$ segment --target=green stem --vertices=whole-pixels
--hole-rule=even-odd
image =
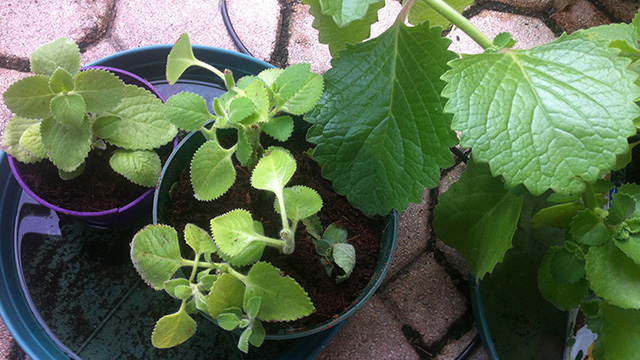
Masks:
[[[282,249],[286,244],[287,243],[283,240],[270,238],[271,237],[261,236],[258,240],[270,246],[275,247],[279,249]]]
[[[207,140],[213,140],[217,141],[217,128],[214,126],[213,125],[211,129],[208,129],[204,127],[201,128],[200,131],[204,136]]]
[[[583,192],[582,197],[585,207],[590,210],[594,211],[599,208],[595,195],[595,193],[593,189],[593,185],[589,183],[587,183],[585,187],[585,191]]]
[[[181,264],[181,266],[190,266],[195,268],[199,267],[208,268],[218,268],[222,265],[219,263],[211,263],[203,261],[196,261],[184,259],[182,259]]]
[[[227,266],[227,273],[228,273],[244,283],[245,281],[246,283],[247,276],[244,275],[238,272],[229,266],[228,268]]]
[[[431,8],[444,17],[453,24],[462,30],[484,49],[489,48],[493,46],[493,41],[466,18],[456,10],[442,0],[424,0]],[[411,4],[416,0],[410,0],[404,5]]]
[[[198,66],[202,67],[212,72],[222,79],[223,82],[225,82],[225,77],[223,73],[221,71],[214,67],[204,62],[198,60]]]

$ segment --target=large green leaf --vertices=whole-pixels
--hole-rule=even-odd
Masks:
[[[292,278],[288,276],[282,276],[280,270],[265,262],[258,262],[251,269],[246,277],[243,281],[246,287],[244,301],[245,305],[251,298],[258,296],[262,298],[260,309],[257,318],[267,321],[291,321],[309,315],[315,309],[304,289]]]
[[[242,282],[231,275],[223,273],[214,283],[210,291],[208,302],[208,310],[210,315],[215,318],[226,309],[231,308],[242,308],[245,289],[245,287]]]
[[[116,106],[121,100],[125,92],[125,85],[115,74],[105,70],[92,69],[80,72],[75,78],[75,93],[80,94],[83,98],[86,104],[87,111],[93,113],[98,113],[110,110]]]
[[[459,181],[452,185],[448,191],[442,195],[439,203],[434,212],[433,226],[439,239],[458,250],[462,254],[474,275],[478,278],[483,278],[486,273],[491,272],[497,263],[502,261],[506,251],[512,247],[512,239],[517,226],[524,198],[513,195],[505,188],[501,179],[492,177],[486,164],[480,164],[470,161],[466,170],[461,177]]]
[[[51,112],[54,118],[63,125],[69,127],[81,127],[86,114],[86,107],[82,96],[75,94],[62,94],[53,98],[50,103]]]
[[[560,283],[554,280],[551,268],[551,263],[552,259],[556,253],[562,247],[553,247],[548,251],[539,267],[538,274],[538,285],[540,292],[545,299],[551,302],[557,307],[563,310],[570,310],[578,306],[589,293],[589,283],[583,278],[576,282],[571,284],[565,283]]]
[[[254,223],[250,213],[242,209],[237,209],[214,218],[210,221],[211,229],[216,246],[225,254],[231,257],[241,256],[245,250],[254,253],[257,251],[261,254],[264,248],[264,243],[261,247],[251,246],[251,245],[264,239],[269,239],[264,236],[254,227]]]
[[[370,37],[370,28],[372,24],[378,21],[377,11],[384,6],[384,2],[377,2],[370,5],[364,17],[358,20],[353,21],[344,27],[340,27],[334,20],[332,16],[323,14],[320,2],[320,0],[303,0],[302,3],[311,6],[309,12],[314,18],[312,26],[319,31],[319,41],[324,44],[328,44],[332,56],[336,57],[340,51],[346,47],[346,44],[356,44]]]
[[[46,151],[49,155],[49,159],[61,170],[68,172],[72,172],[82,164],[89,153],[91,149],[91,124],[89,118],[85,117],[81,125],[77,127],[68,127],[63,125],[53,118],[47,118],[42,121],[40,130],[43,144]]]
[[[130,150],[149,150],[157,148],[171,141],[177,134],[177,128],[164,116],[164,105],[160,99],[146,90],[132,85],[127,85],[125,95],[117,106],[109,111],[106,115],[122,117],[122,120],[115,131],[108,137],[107,141],[112,144]]]
[[[187,340],[194,335],[197,327],[196,322],[182,309],[176,313],[164,316],[157,322],[152,335],[152,344],[157,348],[168,348],[176,346]]]
[[[440,29],[429,28],[427,24],[410,28],[397,23],[377,38],[349,48],[333,61],[333,68],[325,74],[326,89],[319,103],[305,118],[314,125],[308,131],[308,140],[317,144],[313,157],[321,164],[324,176],[333,182],[334,189],[339,193],[346,195],[351,204],[369,214],[386,214],[392,209],[404,210],[410,202],[421,202],[425,187],[433,187],[439,183],[441,168],[453,164],[449,148],[457,144],[455,133],[450,130],[450,116],[443,113],[444,100],[439,95],[445,83],[439,79],[447,68],[446,63],[456,55],[446,50],[450,40],[441,37]]]
[[[453,68],[442,77],[449,82],[442,95],[449,98],[445,110],[454,114],[452,129],[461,131],[461,146],[473,147],[476,160],[489,163],[493,174],[504,176],[510,187],[523,183],[532,194],[538,195],[550,188],[561,194],[582,193],[586,182],[594,182],[604,173],[615,167],[617,156],[628,151],[627,137],[637,133],[632,120],[640,115],[640,111],[633,101],[640,95],[640,89],[634,82],[638,76],[626,70],[629,60],[615,56],[615,51],[599,44],[586,40],[581,36],[562,36],[559,40],[528,50],[507,50],[503,52],[464,56],[450,63]]]
[[[434,26],[440,26],[445,27],[449,26],[450,22],[430,7],[426,0],[417,0],[412,6],[409,13],[408,20],[411,24],[417,25],[428,21]],[[467,7],[473,4],[473,0],[446,0],[445,2],[459,12],[461,12]]]
[[[134,266],[143,279],[151,286],[155,289],[163,289],[166,281],[170,280],[176,271],[180,268],[182,260],[180,253],[180,249],[177,232],[172,228],[166,225],[149,225],[135,234],[131,244],[131,258]]]
[[[200,129],[212,116],[209,112],[207,107],[206,100],[197,94],[185,92],[181,92],[170,97],[166,102],[164,109],[167,118],[174,124],[181,129],[188,131],[195,131]]]
[[[44,148],[44,144],[42,142],[42,138],[40,132],[40,127],[42,125],[38,122],[29,127],[22,135],[20,138],[20,145],[32,156],[43,159],[47,158],[47,154]]]
[[[50,89],[49,82],[49,78],[42,75],[36,75],[21,79],[12,84],[3,94],[3,99],[7,107],[18,116],[29,118],[44,118],[50,116],[50,101],[57,95]]]
[[[632,310],[619,308],[603,302],[600,306],[602,313],[602,326],[600,334],[601,338],[598,340],[603,342],[604,354],[606,360],[626,359],[636,359],[640,353],[640,310]]]
[[[51,77],[59,67],[65,70],[72,76],[74,76],[79,72],[81,65],[81,54],[77,45],[70,39],[62,37],[52,41],[40,47],[33,52],[30,59],[31,67],[31,71],[36,74],[46,75]]]
[[[273,192],[277,194],[281,194],[286,184],[290,180],[296,169],[296,163],[291,155],[284,151],[275,149],[276,150],[269,150],[260,160],[254,169],[252,174],[251,181],[252,186],[257,189],[266,190]]]
[[[9,154],[17,160],[24,163],[34,163],[41,160],[46,157],[39,156],[33,153],[20,144],[25,133],[34,126],[40,126],[40,120],[36,119],[32,119],[15,116],[8,123],[5,129],[3,144],[6,148],[7,153]]]
[[[156,187],[162,168],[160,157],[155,152],[147,150],[133,150],[119,149],[115,151],[110,159],[110,165],[114,171],[123,176],[134,183],[144,187]]]
[[[587,277],[595,294],[611,304],[627,309],[640,309],[640,265],[636,264],[611,242],[609,242],[603,245],[595,247],[591,247],[585,257],[586,265]]]
[[[332,17],[334,21],[339,27],[343,28],[349,25],[351,22],[365,18],[368,12],[370,7],[384,5],[384,0],[319,0],[323,15],[324,14]]]
[[[205,201],[213,200],[221,196],[228,191],[235,181],[236,174],[231,157],[235,151],[222,148],[217,141],[211,140],[206,142],[198,149],[194,155],[191,166],[191,182],[197,199]]]
[[[194,56],[190,41],[189,35],[187,33],[183,33],[170,52],[167,59],[166,77],[169,84],[174,84],[179,78],[185,70],[191,66],[197,65],[199,62]]]

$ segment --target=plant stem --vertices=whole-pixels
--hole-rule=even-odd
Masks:
[[[223,73],[221,71],[214,67],[204,62],[198,60],[198,66],[202,67],[212,72],[222,79],[223,82],[225,82],[225,77]]]
[[[444,17],[453,24],[462,30],[484,49],[489,48],[493,46],[493,41],[461,14],[456,10],[442,0],[424,0],[431,8]],[[413,0],[408,0],[407,4],[415,2]]]
[[[227,266],[227,273],[228,273],[244,283],[246,280],[247,276],[244,275],[238,272],[229,266],[228,268]]]
[[[585,187],[585,191],[583,192],[582,197],[585,207],[590,210],[595,211],[598,207],[599,209],[593,188],[593,184],[587,183]]]

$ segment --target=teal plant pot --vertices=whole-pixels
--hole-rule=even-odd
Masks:
[[[398,214],[394,212],[385,217],[380,250],[376,268],[373,276],[358,297],[339,315],[326,322],[303,328],[293,328],[282,329],[275,333],[267,333],[267,340],[287,340],[317,334],[325,330],[334,328],[359,309],[373,294],[382,282],[390,266],[397,244]],[[189,167],[194,153],[206,140],[200,132],[194,132],[184,138],[165,164],[154,196],[153,215],[153,223],[158,224],[167,224],[166,206],[162,205],[170,202],[170,189],[178,180],[179,175],[184,169]],[[302,123],[296,123],[296,132],[301,127]]]

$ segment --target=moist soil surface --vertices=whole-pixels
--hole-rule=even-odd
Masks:
[[[374,273],[379,253],[383,228],[382,217],[368,218],[349,204],[345,198],[334,193],[329,182],[322,178],[319,166],[303,152],[311,147],[300,134],[295,134],[285,145],[297,161],[297,169],[287,186],[304,185],[315,189],[323,199],[323,207],[318,215],[324,228],[334,222],[348,231],[348,242],[354,246],[356,251],[356,266],[351,276],[340,284],[335,284],[335,277],[341,273],[335,270],[331,277],[327,276],[321,258],[316,252],[312,237],[307,234],[304,226],[300,222],[296,235],[295,252],[291,255],[281,255],[277,249],[267,247],[262,258],[278,268],[286,275],[293,277],[307,292],[316,309],[311,315],[294,322],[264,324],[272,332],[284,328],[289,330],[309,327],[329,320],[337,316],[347,308],[366,286]],[[164,212],[168,216],[167,222],[181,232],[187,223],[193,223],[206,230],[210,230],[210,219],[238,208],[250,211],[254,220],[258,220],[263,224],[265,235],[277,238],[281,228],[280,217],[274,210],[275,197],[272,193],[255,189],[250,186],[250,171],[236,165],[237,180],[228,192],[217,200],[207,202],[195,200],[190,180],[189,169],[182,170],[179,182],[173,185],[171,192],[172,202]]]

